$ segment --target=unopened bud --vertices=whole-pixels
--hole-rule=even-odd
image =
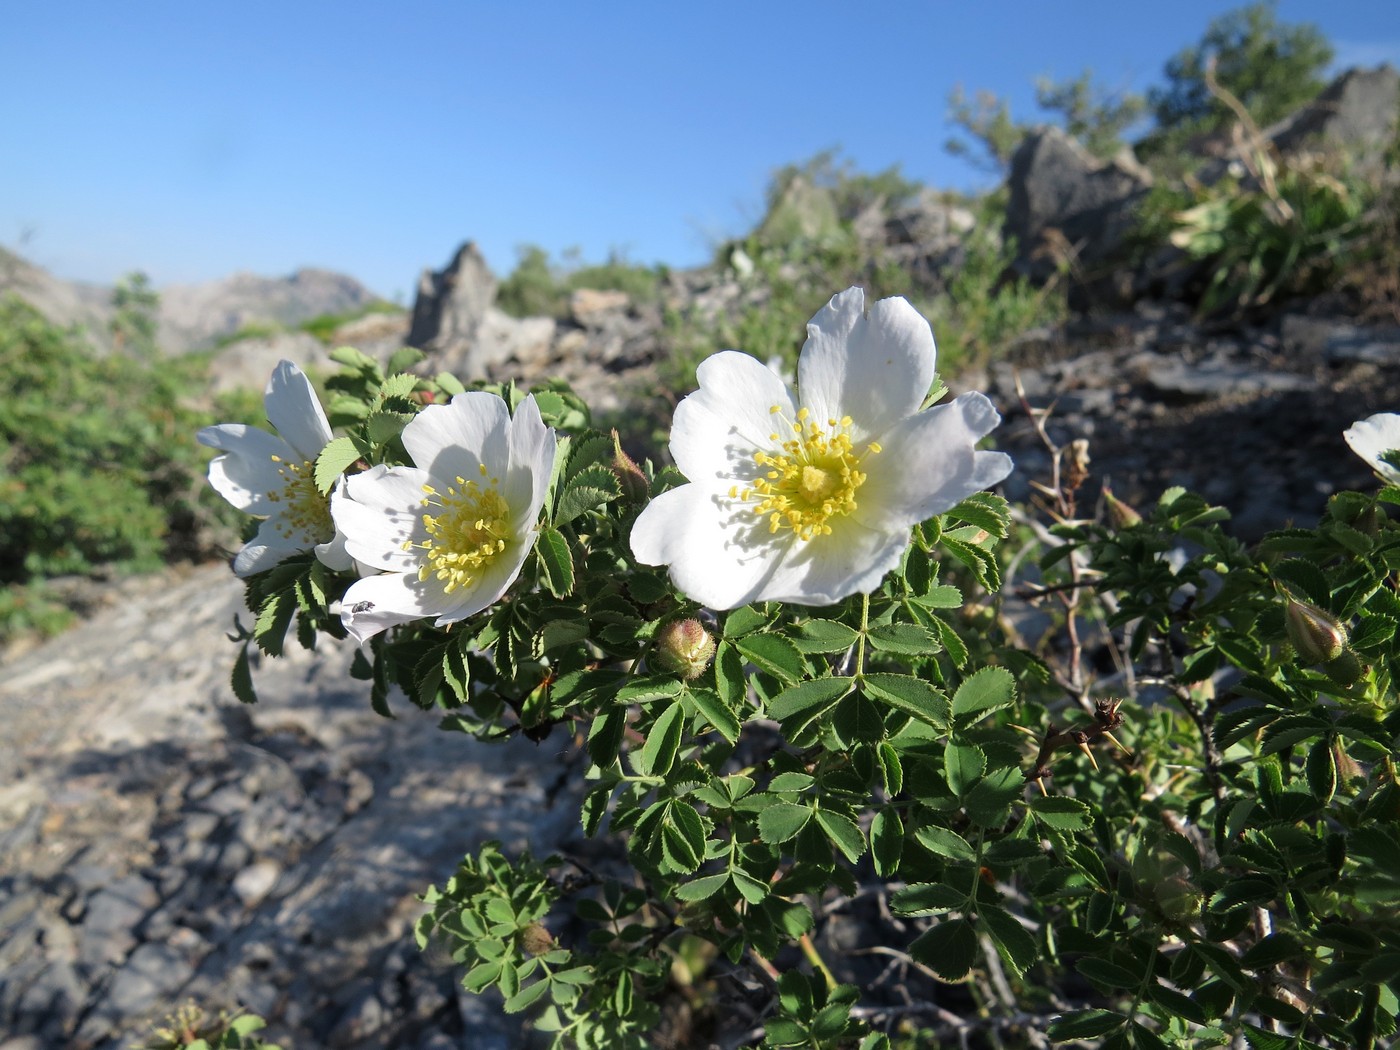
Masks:
[[[1143,519],[1140,513],[1130,505],[1118,499],[1113,493],[1106,481],[1102,489],[1102,493],[1110,520],[1115,529],[1126,529],[1141,524]]]
[[[614,429],[612,433],[614,448],[614,457],[612,468],[618,478],[623,498],[630,504],[640,505],[646,502],[650,489],[650,484],[645,474],[630,456],[622,449],[618,432]]]
[[[692,618],[668,623],[658,632],[656,643],[656,662],[663,668],[679,675],[686,680],[693,680],[703,674],[714,655],[716,646],[714,640],[699,621]]]
[[[1337,659],[1343,654],[1348,638],[1345,628],[1332,616],[1317,606],[1290,598],[1286,605],[1285,618],[1287,634],[1302,662],[1308,665],[1325,664]]]
[[[547,929],[538,922],[533,922],[520,933],[519,942],[521,948],[527,953],[534,956],[543,955],[554,948],[554,939]]]
[[[1323,672],[1335,682],[1341,685],[1348,686],[1357,682],[1367,673],[1367,669],[1353,651],[1348,649],[1343,651],[1336,658],[1326,662],[1323,666]]]

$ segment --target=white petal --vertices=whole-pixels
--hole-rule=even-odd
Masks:
[[[331,496],[331,511],[338,534],[344,534],[346,551],[357,563],[375,569],[416,573],[421,560],[419,552],[406,546],[423,542],[428,537],[422,522],[423,487],[428,473],[417,468],[379,466],[346,479],[343,492],[338,488]]]
[[[911,537],[907,528],[887,533],[869,529],[850,519],[832,522],[833,532],[804,542],[799,540],[790,544],[770,577],[752,600],[779,601],[812,606],[831,605],[855,593],[868,593],[876,589],[885,575],[897,566]]]
[[[518,530],[532,526],[538,517],[552,475],[557,446],[554,431],[544,425],[535,399],[530,395],[518,407],[510,425],[508,467],[502,481],[501,493],[511,510],[513,523]]]
[[[519,575],[525,560],[533,546],[535,537],[534,529],[517,538],[500,558],[490,564],[474,587],[464,590],[455,590],[449,595],[444,594],[440,600],[442,604],[437,613],[436,626],[445,626],[476,614],[498,601]]]
[[[755,599],[781,555],[791,533],[772,537],[750,511],[732,508],[723,496],[694,483],[667,491],[650,502],[634,524],[630,540],[633,554],[642,565],[669,565],[671,578],[684,595],[714,610],[732,609]]]
[[[449,483],[457,477],[480,481],[482,464],[491,476],[499,476],[509,462],[509,414],[504,401],[496,395],[481,391],[469,391],[455,396],[447,405],[428,406],[408,423],[402,434],[403,443],[415,465],[428,471],[437,480]]]
[[[348,551],[346,545],[346,538],[343,532],[337,528],[335,535],[332,540],[325,543],[318,544],[314,549],[317,559],[329,568],[338,572],[348,571],[356,566],[355,561]]]
[[[708,357],[696,370],[701,389],[682,399],[675,412],[669,448],[678,468],[689,480],[725,479],[726,483],[752,477],[754,449],[771,449],[777,444],[770,435],[781,430],[783,417],[792,422],[797,414],[791,392],[773,372],[752,356],[733,351],[725,351]],[[770,412],[774,404],[780,408],[778,415]]]
[[[226,454],[214,457],[209,466],[209,480],[212,487],[237,509],[256,516],[264,516],[274,512],[277,506],[268,499],[268,493],[283,489],[284,482],[273,457],[300,463],[301,456],[283,440],[262,430],[241,424],[222,424],[201,429],[196,436],[201,444],[221,450]]]
[[[879,434],[918,409],[933,382],[936,358],[934,339],[927,321],[903,298],[888,298],[875,303],[868,318],[862,314],[863,292],[857,286],[837,295],[812,319],[798,365],[798,392],[802,403],[819,419],[853,417],[852,439],[860,441]]]
[[[878,530],[903,529],[947,510],[971,494],[1002,481],[1012,470],[1011,458],[1001,453],[975,450],[975,444],[1000,422],[1000,416],[987,398],[979,393],[966,393],[954,400],[909,417],[881,436],[882,451],[867,457],[863,463],[868,478],[857,492],[856,519]]]
[[[388,573],[362,579],[351,585],[342,599],[341,619],[349,634],[360,644],[389,627],[436,615],[436,609],[432,608],[434,593],[418,579],[416,573]]]
[[[275,367],[265,392],[265,408],[269,421],[283,438],[298,452],[301,460],[313,460],[331,439],[332,433],[325,414],[307,377],[293,363],[283,360]]]
[[[1400,485],[1400,469],[1384,462],[1381,457],[1384,453],[1400,449],[1400,415],[1393,413],[1380,413],[1354,423],[1343,435],[1350,447],[1371,465],[1388,483]]]
[[[247,543],[234,559],[233,570],[238,577],[246,577],[270,569],[288,558],[311,549],[316,544],[316,538],[298,530],[292,530],[281,516],[269,518],[263,522],[254,538]],[[292,536],[284,535],[291,530]]]

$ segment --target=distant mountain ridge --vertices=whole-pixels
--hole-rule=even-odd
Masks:
[[[211,347],[220,339],[253,325],[294,326],[321,315],[349,313],[371,304],[380,298],[353,277],[325,269],[303,268],[285,277],[267,277],[241,272],[218,280],[194,285],[174,285],[160,289],[158,345],[167,353],[178,354]],[[0,294],[15,293],[56,324],[83,327],[96,347],[105,349],[110,345],[109,326],[113,315],[111,287],[64,280],[0,246]]]

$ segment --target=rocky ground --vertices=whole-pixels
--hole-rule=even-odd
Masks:
[[[491,838],[545,852],[574,831],[567,805],[550,809],[558,742],[490,747],[436,729],[435,719],[405,704],[394,722],[371,714],[363,684],[347,676],[348,648],[296,654],[254,671],[262,702],[243,708],[231,695],[226,681],[235,650],[225,635],[241,605],[241,587],[222,565],[130,582],[115,588],[106,607],[70,633],[5,663],[0,712],[7,733],[0,740],[0,1048],[125,1048],[150,1031],[149,1024],[189,997],[208,1007],[242,1007],[275,1019],[273,1033],[300,1047],[509,1047],[519,1045],[511,1027],[485,1004],[459,991],[449,960],[416,951],[408,929],[419,908],[412,896],[448,876],[462,855]]]

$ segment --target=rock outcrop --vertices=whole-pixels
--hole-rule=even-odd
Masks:
[[[1018,243],[1017,269],[1039,280],[1047,279],[1064,261],[1089,270],[1118,251],[1132,226],[1134,206],[1151,186],[1151,176],[1125,152],[1109,161],[1100,161],[1058,127],[1039,127],[1022,142],[1013,156],[1008,179],[1009,196],[1004,234]]]
[[[353,277],[321,269],[301,269],[287,277],[271,278],[245,273],[198,285],[176,285],[160,289],[159,331],[157,343],[166,354],[211,346],[217,340],[248,327],[262,325],[292,327],[322,315],[351,313],[372,303],[378,298]]]
[[[488,310],[494,304],[498,282],[473,241],[461,245],[448,265],[440,271],[425,270],[420,274],[407,343],[424,351],[459,354],[471,348]]]

